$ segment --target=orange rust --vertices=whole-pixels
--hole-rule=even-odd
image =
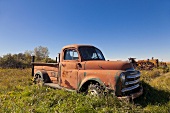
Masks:
[[[152,70],[154,68],[160,68],[161,67],[168,68],[167,64],[165,63],[167,62],[160,62],[159,59],[154,59],[154,57],[151,58],[153,59],[141,60],[137,60],[139,61],[134,60],[137,58],[129,58],[129,60],[135,68],[142,70]]]
[[[131,68],[131,64],[130,63],[121,61],[122,62],[118,61],[103,61],[105,62],[101,61],[94,61],[96,62],[92,61],[88,61],[87,63],[86,61],[85,68],[87,70],[126,70],[127,68]]]

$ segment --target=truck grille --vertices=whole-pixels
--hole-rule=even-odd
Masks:
[[[122,96],[128,96],[132,94],[133,93],[135,93],[139,91],[140,89],[140,83],[139,85],[140,77],[140,72],[138,71],[127,71],[124,73],[126,77],[125,80],[124,84],[122,85],[122,89],[121,90]]]

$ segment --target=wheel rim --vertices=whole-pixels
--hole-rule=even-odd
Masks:
[[[91,96],[98,96],[98,92],[96,90],[92,89],[88,91],[88,94]]]
[[[43,78],[38,74],[37,73],[34,77],[34,81],[36,84],[40,84],[43,83]]]

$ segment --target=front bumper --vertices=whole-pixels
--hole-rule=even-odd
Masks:
[[[118,97],[118,99],[123,100],[124,99],[131,100],[132,98],[132,100],[142,95],[143,93],[143,87],[141,85],[140,88],[139,92],[134,93],[129,95],[130,96],[126,96]]]

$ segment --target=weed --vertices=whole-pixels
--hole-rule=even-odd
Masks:
[[[82,112],[91,113],[117,113],[124,112],[128,113],[139,112],[163,112],[168,113],[170,110],[170,73],[163,74],[159,69],[152,71],[142,71],[141,74],[142,74],[141,78],[144,89],[144,95],[134,100],[134,103],[129,103],[125,101],[121,101],[111,95],[107,95],[106,97],[100,98],[91,97],[82,95],[83,94],[78,94],[74,92],[69,92],[62,90],[55,90],[51,88],[45,87],[40,87],[36,85],[32,84],[31,77],[31,69],[23,69],[25,70],[17,69],[0,69],[0,108],[0,112],[19,112],[23,113],[32,112],[38,113],[36,112],[45,113],[49,112],[64,113],[84,113]]]

